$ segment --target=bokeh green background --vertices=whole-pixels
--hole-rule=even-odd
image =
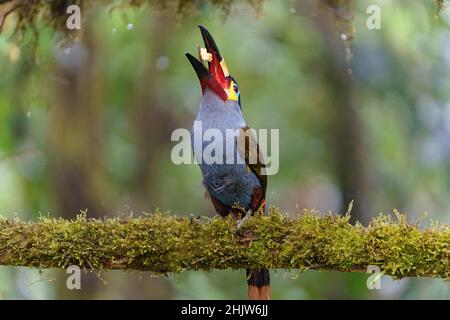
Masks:
[[[151,212],[156,208],[178,215],[213,215],[212,205],[203,197],[200,169],[194,165],[177,166],[172,163],[170,133],[177,128],[191,128],[200,98],[199,82],[183,53],[196,53],[196,44],[202,42],[197,24],[206,25],[215,38],[232,74],[239,83],[246,120],[254,128],[280,128],[280,169],[277,175],[269,177],[268,202],[293,215],[301,208],[316,208],[324,212],[345,212],[350,200],[354,200],[354,219],[365,224],[380,212],[390,213],[394,207],[425,227],[434,219],[448,224],[450,216],[450,9],[444,9],[437,19],[433,1],[365,1],[358,1],[353,10],[354,39],[345,57],[351,57],[349,66],[341,52],[352,32],[338,35],[299,1],[267,1],[257,4],[258,9],[247,4],[234,4],[226,11],[206,3],[196,4],[184,14],[162,13],[152,8],[106,7],[87,12],[76,45],[38,20],[35,25],[39,38],[30,30],[14,36],[12,32],[15,17],[10,17],[0,37],[0,211],[3,216],[35,221],[42,213],[71,218],[82,210],[94,217]],[[244,271],[185,272],[167,277],[154,277],[148,273],[111,271],[101,275],[83,274],[81,291],[66,290],[64,271],[5,267],[0,268],[0,299],[73,298],[226,299],[247,297]],[[449,285],[438,279],[408,279],[397,281],[383,276],[380,290],[367,290],[368,274],[308,271],[301,274],[294,271],[272,271],[273,298],[278,299],[450,298]],[[381,7],[382,30],[370,30],[366,27],[367,7],[372,4]]]

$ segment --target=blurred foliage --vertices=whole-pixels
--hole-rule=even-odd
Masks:
[[[40,16],[15,33],[20,16],[13,12],[5,21],[0,38],[0,209],[3,215],[35,221],[41,212],[70,218],[86,208],[88,216],[115,215],[121,213],[152,211],[157,207],[178,214],[213,215],[213,208],[203,196],[200,170],[194,165],[175,166],[170,159],[172,129],[190,128],[198,108],[200,89],[196,77],[184,56],[184,52],[195,52],[195,44],[201,41],[196,25],[206,25],[216,39],[231,72],[239,83],[246,120],[253,128],[280,128],[280,173],[269,178],[268,203],[279,205],[281,210],[295,213],[300,208],[315,208],[321,211],[344,212],[350,199],[356,199],[355,210],[362,213],[357,219],[365,223],[381,211],[389,212],[394,208],[407,213],[410,221],[420,220],[425,227],[433,220],[450,223],[450,56],[450,10],[444,5],[436,19],[434,1],[355,1],[351,17],[353,37],[349,64],[339,64],[349,36],[342,30],[332,35],[315,11],[304,10],[305,1],[286,0],[249,3],[229,3],[227,10],[206,1],[192,1],[188,15],[144,6],[95,7],[84,14],[82,31],[62,31]],[[140,279],[121,272],[102,273],[107,285],[96,279],[84,280],[82,292],[70,292],[71,297],[149,298],[246,298],[244,271],[189,272],[164,279],[155,279],[146,275]],[[367,274],[308,271],[302,274],[279,270],[273,273],[273,296],[282,299],[356,298],[450,298],[448,285],[439,280],[415,279],[396,281],[383,277],[381,290],[367,290]],[[1,267],[0,272],[0,298],[52,298],[64,296],[64,288],[58,290],[54,272]],[[381,6],[382,30],[370,30],[366,27],[367,5]]]

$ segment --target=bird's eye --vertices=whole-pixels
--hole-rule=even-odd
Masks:
[[[237,85],[235,84],[234,83],[233,88],[236,94],[239,94],[239,89]]]

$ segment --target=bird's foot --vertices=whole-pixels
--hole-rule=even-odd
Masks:
[[[189,219],[191,224],[196,223],[198,223],[200,219],[200,216],[197,217],[197,218],[192,214],[190,214],[190,218]]]
[[[238,234],[240,234],[241,228],[242,226],[245,222],[252,214],[252,212],[250,208],[246,213],[243,218],[239,219],[237,222],[237,230]]]

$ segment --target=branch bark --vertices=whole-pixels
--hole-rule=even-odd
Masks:
[[[446,225],[435,224],[424,230],[416,224],[407,223],[405,216],[396,213],[397,219],[382,215],[373,220],[367,228],[359,224],[353,225],[349,223],[350,216],[329,215],[323,216],[307,209],[294,218],[282,214],[273,208],[269,216],[249,218],[238,234],[235,221],[221,218],[193,220],[157,213],[136,218],[124,217],[101,220],[79,216],[73,220],[43,218],[37,224],[18,220],[0,219],[0,265],[23,266],[42,268],[63,268],[73,264],[96,270],[113,269],[128,269],[152,271],[157,273],[180,272],[184,270],[239,269],[252,269],[267,268],[331,270],[349,272],[366,270],[368,265],[377,265],[386,274],[399,278],[415,276],[450,278],[450,228]]]

